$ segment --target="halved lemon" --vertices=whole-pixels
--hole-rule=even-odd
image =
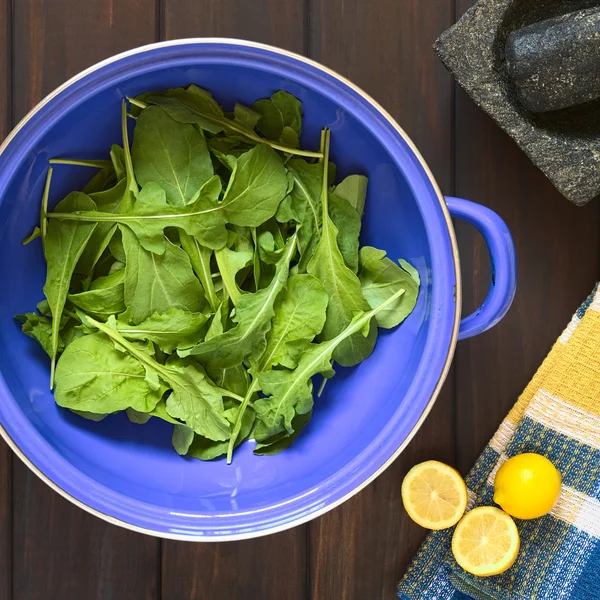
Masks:
[[[467,489],[464,481],[460,474],[453,468],[443,463],[431,460],[419,464],[413,467],[404,478],[401,492],[404,506],[410,517],[417,523],[426,528],[437,530],[451,527],[457,523],[464,513],[467,503]]]
[[[520,546],[520,539],[516,524],[508,514],[496,507],[478,507],[466,514],[457,526],[452,539],[452,551],[457,562],[463,569],[477,576],[488,576],[500,574],[512,566],[517,558]]]

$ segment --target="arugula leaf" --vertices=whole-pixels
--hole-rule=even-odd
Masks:
[[[329,213],[332,221],[338,231],[337,242],[345,263],[354,273],[358,272],[359,238],[361,226],[361,219],[359,215],[349,202],[333,193],[329,193]]]
[[[348,327],[357,313],[369,311],[370,306],[362,293],[360,281],[354,272],[347,267],[337,244],[338,232],[328,213],[327,163],[329,151],[329,135],[327,131],[324,138],[324,160],[322,166],[324,170],[322,194],[322,234],[313,256],[307,266],[307,272],[318,278],[329,296],[327,318],[321,337],[324,341],[333,339]],[[343,366],[354,366],[369,356],[374,347],[377,333],[374,325],[366,337],[359,333],[353,336],[347,337],[334,349],[334,360]]]
[[[190,204],[182,207],[171,206],[167,202],[165,190],[158,184],[151,182],[146,184],[140,193],[133,209],[126,213],[116,214],[93,211],[79,211],[75,213],[54,212],[47,216],[55,219],[88,222],[117,223],[128,226],[136,235],[144,248],[156,254],[163,254],[165,247],[164,229],[168,227],[180,228],[196,238],[203,244],[213,248],[220,248],[226,243],[227,235],[223,220],[225,211],[217,202],[221,189],[220,180],[216,175],[200,189]]]
[[[81,191],[89,195],[95,193],[108,189],[116,183],[116,178],[114,170],[110,165],[99,170],[86,184]]]
[[[67,221],[63,222],[52,220],[48,225],[47,232],[44,242],[44,252],[47,264],[47,273],[44,290],[52,315],[52,344],[50,386],[52,390],[54,379],[54,373],[59,341],[59,330],[62,314],[69,290],[72,276],[78,260],[95,229],[96,225],[92,223],[82,223]],[[57,208],[62,211],[69,212],[80,210],[94,210],[95,206],[90,197],[80,192],[73,192],[58,204]]]
[[[274,221],[270,220],[262,226],[258,231],[257,239],[258,255],[261,261],[267,264],[276,264],[279,260],[284,250],[285,242],[278,227]]]
[[[235,165],[221,205],[225,212],[228,222],[233,224],[254,227],[258,226],[274,216],[280,203],[286,195],[287,189],[287,174],[280,157],[268,146],[259,145],[240,156]]]
[[[226,330],[226,326],[230,311],[229,300],[227,297],[220,305],[213,317],[205,337],[205,341],[207,341],[218,335],[222,334]]]
[[[275,365],[281,364],[293,368],[295,365],[287,350],[287,343],[296,340],[302,340],[310,341],[320,333],[325,322],[327,305],[329,298],[320,281],[311,275],[305,274],[290,275],[285,291],[279,295],[275,303],[273,322],[267,338],[267,346],[264,353],[259,362],[263,371]]]
[[[162,240],[164,227],[177,227],[186,231],[198,239],[202,244],[215,249],[222,248],[226,239],[225,220],[230,223],[255,227],[263,223],[274,215],[287,190],[287,175],[280,158],[274,151],[265,146],[258,146],[240,156],[236,164],[222,202],[216,203],[220,190],[220,179],[216,176],[209,180],[186,206],[174,207],[167,204],[162,188],[156,183],[146,183],[134,208],[130,212],[118,215],[91,211],[80,211],[74,214],[55,212],[47,216],[56,219],[95,222],[109,222],[125,224],[134,231],[145,248],[159,254],[163,249]]]
[[[261,114],[250,108],[236,102],[234,109],[234,121],[238,123],[247,129],[252,130],[256,128],[256,126],[261,118]]]
[[[287,431],[281,432],[256,444],[254,451],[255,455],[264,456],[272,456],[277,454],[290,447],[292,443],[296,440],[301,431],[310,421],[313,415],[312,410],[304,414],[296,414],[292,421],[292,427],[294,431],[290,436]]]
[[[366,199],[368,181],[367,177],[360,175],[350,175],[334,188],[334,192],[337,197],[344,199],[349,202],[356,211],[361,219],[362,217]]]
[[[294,185],[289,196],[289,202],[291,214],[284,216],[291,216],[300,226],[298,231],[299,249],[302,259],[300,263],[302,272],[306,269],[306,265],[312,256],[321,234],[322,218],[322,204],[321,197],[323,186],[323,164],[308,164],[303,160],[293,159],[287,162],[288,171],[293,180]]]
[[[66,347],[76,339],[86,334],[83,326],[79,325],[79,322],[74,319],[69,319],[66,325],[61,329],[60,336],[63,346]],[[62,345],[59,342],[59,351]]]
[[[306,157],[321,158],[321,153],[296,149],[279,144],[261,137],[244,124],[228,119],[210,93],[192,84],[188,89],[179,88],[168,90],[162,94],[157,94],[145,97],[140,104],[153,104],[162,107],[171,118],[182,123],[194,123],[204,130],[214,134],[224,131],[240,135],[257,144],[268,145],[277,150],[287,153]]]
[[[312,376],[321,373],[329,376],[332,372],[331,363],[335,350],[347,340],[368,328],[373,318],[399,298],[404,291],[400,290],[391,296],[376,308],[365,313],[358,313],[347,327],[333,339],[317,344],[310,344],[303,340],[295,343],[299,358],[297,367],[293,370],[280,369],[263,372],[259,375],[260,387],[267,397],[258,399],[254,404],[258,422],[254,432],[255,438],[260,443],[286,431],[290,435],[294,434],[293,420],[296,415],[306,415],[312,410],[313,402]]]
[[[110,242],[108,247],[113,259],[121,263],[125,264],[126,258],[125,251],[123,245],[121,232],[118,227]]]
[[[190,366],[179,366],[171,365],[165,377],[172,388],[173,392],[167,399],[167,410],[170,415],[186,422],[197,433],[216,441],[228,439],[230,426],[223,416],[223,402],[221,393],[211,384],[205,376],[196,369]]]
[[[179,420],[175,419],[168,414],[166,407],[166,402],[164,396],[157,404],[153,410],[148,412],[140,412],[130,408],[126,409],[127,418],[133,423],[138,424],[145,424],[153,417],[155,417],[175,425],[182,424]]]
[[[125,199],[125,194],[127,187],[127,179],[121,179],[115,186],[105,190],[90,194],[90,196],[95,203],[98,209],[104,212],[120,212]]]
[[[283,143],[292,147],[297,147],[302,128],[302,104],[297,98],[285,91],[281,90],[272,95],[270,99],[258,100],[253,107],[254,111],[261,115],[257,128],[266,138]]]
[[[132,153],[133,166],[138,182],[143,186],[151,182],[159,183],[165,191],[168,201],[171,205],[181,207],[187,204],[201,187],[214,176],[214,171],[204,136],[193,125],[177,122],[159,107],[151,106],[141,112],[136,125]]]
[[[222,203],[216,203],[220,192],[220,181],[218,177],[214,177],[204,185],[188,205],[184,207],[173,207],[167,204],[164,190],[158,184],[148,183],[142,190],[134,208],[127,213],[117,214],[102,213],[95,211],[69,213],[53,212],[49,217],[65,220],[77,220],[89,222],[108,222],[125,224],[134,231],[145,248],[156,253],[162,253],[163,230],[167,227],[178,227],[193,235],[204,245],[217,249],[224,245],[227,233],[223,226],[224,220],[239,225],[246,224],[251,227],[259,226],[274,215],[287,189],[287,179],[283,165],[278,156],[266,147],[257,147],[243,154],[237,162]]]
[[[188,363],[181,361],[173,361],[168,365],[161,365],[141,349],[125,339],[116,329],[116,322],[112,316],[106,324],[96,321],[90,317],[81,315],[86,325],[97,328],[144,365],[148,369],[153,371],[168,384],[172,391],[166,402],[167,411],[170,416],[181,420],[191,427],[197,433],[215,441],[229,439],[229,424],[223,415],[224,408],[221,394],[203,374]]]
[[[120,313],[125,310],[124,295],[125,270],[122,269],[110,275],[98,278],[93,282],[89,290],[76,294],[69,294],[68,298],[74,305],[88,313],[105,318],[111,315]]]
[[[161,314],[155,313],[138,325],[130,325],[126,323],[116,322],[119,333],[129,340],[150,341],[158,345],[162,351],[171,354],[178,348],[188,348],[194,346],[202,339],[208,317],[202,313],[194,313],[177,308],[173,308]]]
[[[182,249],[167,240],[164,254],[158,255],[149,252],[142,247],[133,233],[128,228],[120,226],[126,258],[124,298],[127,309],[127,317],[135,324],[139,324],[156,313],[164,313],[173,308],[177,308],[195,313],[201,312],[204,305],[203,289],[192,270],[188,256]]]
[[[116,230],[116,225],[111,223],[100,223],[96,228],[85,248],[76,266],[76,272],[87,276],[87,280],[83,287],[87,287],[92,278],[94,269],[110,242]],[[97,208],[106,212],[119,212],[125,193],[127,184],[125,179],[122,179],[116,186],[108,190],[91,194],[90,197],[94,202]]]
[[[250,386],[250,377],[244,365],[239,365],[229,368],[218,368],[208,363],[206,366],[207,373],[214,382],[217,387],[228,390],[242,397],[246,394]]]
[[[404,290],[398,301],[377,315],[377,322],[380,327],[387,328],[393,328],[403,321],[414,309],[418,297],[419,287],[418,272],[415,276],[397,265],[387,258],[385,251],[366,246],[360,249],[360,259],[361,267],[359,275],[361,282],[363,293],[372,308],[376,307],[400,290]]]
[[[22,323],[22,332],[32,338],[37,340],[47,354],[51,357],[53,352],[52,347],[52,323],[50,319],[32,312],[29,312],[22,315],[16,315],[14,318]],[[60,337],[57,350],[60,353],[63,349],[64,345]]]
[[[239,241],[236,245],[236,249],[231,248],[226,246],[219,250],[214,251],[217,264],[223,283],[225,289],[234,306],[238,305],[241,295],[236,279],[237,274],[252,262],[253,254],[252,244],[245,239],[231,232],[230,237]]]
[[[188,455],[198,459],[206,461],[215,459],[226,454],[228,450],[228,442],[215,442],[207,439],[201,436],[196,435],[188,450]],[[251,433],[255,420],[255,415],[254,410],[250,409],[245,412],[236,447],[243,442]],[[224,415],[231,424],[236,414],[235,407],[231,407],[225,411]]]
[[[409,273],[418,286],[421,284],[420,275],[417,269],[405,260],[400,258],[398,261],[400,265],[403,269]]]
[[[208,145],[210,153],[230,172],[234,170],[238,157],[244,152],[248,150],[248,148],[240,148],[240,141],[232,138],[220,138],[213,138],[208,141]]]
[[[110,155],[111,160],[117,181],[119,181],[126,178],[127,172],[126,174],[125,158],[124,149],[120,146],[114,143],[111,148]]]
[[[319,281],[315,277],[305,274],[298,274],[290,277],[285,291],[276,300],[272,327],[268,334],[266,350],[253,370],[253,382],[246,392],[238,410],[228,449],[228,462],[231,462],[234,446],[242,430],[245,412],[254,394],[259,390],[260,375],[279,363],[292,368],[296,365],[296,359],[290,356],[288,343],[300,340],[310,342],[321,330],[325,322],[328,296]]]
[[[253,294],[249,293],[241,294],[240,300],[233,319],[236,324],[232,329],[217,335],[188,350],[178,352],[180,356],[193,355],[200,360],[212,363],[214,367],[233,367],[240,364],[248,357],[257,358],[261,356],[266,346],[266,336],[271,326],[271,320],[274,313],[274,303],[279,293],[284,287],[288,277],[290,262],[295,254],[296,240],[295,236],[290,239],[286,247],[286,251],[278,264],[275,276],[269,286]]]
[[[187,89],[177,88],[167,90],[161,94],[148,95],[143,99],[145,103],[152,104],[162,107],[172,119],[182,123],[197,124],[200,128],[213,134],[221,132],[226,125],[224,113],[210,92],[192,84]]]
[[[44,299],[37,303],[36,307],[37,309],[43,316],[50,317],[52,316],[51,310],[47,300],[48,299]]]
[[[194,438],[194,430],[190,427],[184,424],[177,423],[174,426],[172,438],[172,444],[177,453],[181,455],[186,455]]]
[[[102,414],[85,411],[74,410],[70,409],[72,413],[73,413],[81,417],[94,422],[100,422],[106,418],[109,414]]]
[[[147,381],[144,366],[135,358],[116,349],[110,339],[102,332],[80,337],[67,346],[57,365],[55,399],[60,406],[74,410],[105,414],[131,408],[141,412],[152,411],[164,393],[164,385],[154,389]]]

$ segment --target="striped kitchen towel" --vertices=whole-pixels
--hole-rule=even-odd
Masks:
[[[598,286],[577,312],[538,371],[481,455],[466,479],[469,495],[469,509],[481,505],[493,505],[493,484],[496,471],[507,458],[525,452],[536,452],[547,456],[561,472],[564,481],[560,498],[550,515],[530,521],[516,521],[521,537],[521,551],[515,564],[505,574],[484,578],[469,575],[456,564],[449,549],[453,529],[429,533],[398,587],[399,597],[404,600],[466,600],[470,598],[502,600],[600,600],[600,290]]]

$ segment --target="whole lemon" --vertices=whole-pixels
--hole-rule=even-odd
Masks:
[[[548,513],[553,507],[558,499],[561,489],[561,474],[547,457],[534,453],[523,453],[507,460],[500,468],[497,473],[494,484],[494,502],[500,506],[508,514],[519,519],[532,519],[540,517]]]

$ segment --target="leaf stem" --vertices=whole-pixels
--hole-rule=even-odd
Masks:
[[[240,402],[244,402],[245,398],[226,389],[215,386],[218,392],[224,396],[232,398]]]
[[[137,99],[132,97],[126,96],[127,101],[131,102],[129,103],[142,109],[148,108],[146,107],[150,106],[146,103]]]
[[[179,233],[181,245],[189,258],[193,269],[203,288],[213,313],[216,313],[220,304],[215,289],[212,275],[210,271],[210,259],[212,251],[204,249],[197,240],[180,228]]]
[[[55,158],[49,160],[49,164],[67,165],[88,167],[97,168],[101,168],[99,169],[110,167],[112,166],[112,162],[108,160],[82,159]]]
[[[49,167],[47,174],[41,205],[40,214],[40,230],[42,243],[42,247],[44,247],[45,239],[47,231],[48,204],[51,181],[52,180],[53,168]]]
[[[125,100],[122,103],[122,133],[125,165],[127,176],[128,187],[136,196],[139,192],[139,188],[136,181],[133,168],[129,138],[127,118],[127,106]]]
[[[322,161],[323,167],[322,192],[322,207],[323,215],[322,219],[323,223],[323,228],[326,229],[328,225],[328,168],[330,144],[330,132],[327,128],[323,128],[321,136],[321,146],[323,153],[323,157]]]
[[[30,243],[38,237],[40,237],[41,233],[40,228],[36,226],[30,235],[23,239],[21,243],[24,247]]]
[[[240,432],[244,413],[253,395],[258,390],[258,377],[255,377],[240,405],[237,412],[235,424],[229,441],[227,453],[227,464],[231,464],[233,452],[237,438]]]

